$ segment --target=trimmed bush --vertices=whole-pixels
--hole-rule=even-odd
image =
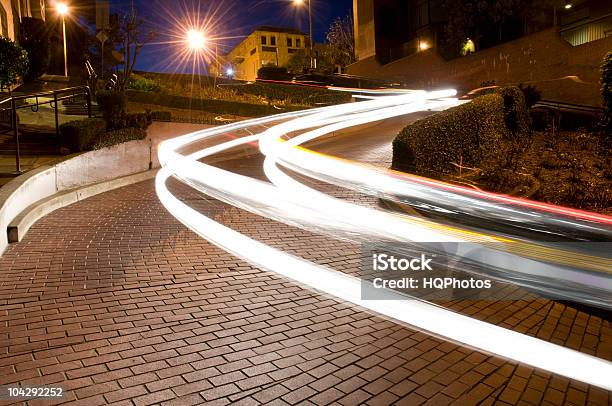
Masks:
[[[321,88],[295,85],[290,85],[267,83],[254,83],[236,87],[237,91],[244,94],[250,94],[267,98],[273,100],[283,101],[291,104],[306,105],[313,106],[323,104],[337,104],[346,103],[350,101],[352,97],[351,93],[334,91]]]
[[[419,121],[403,129],[393,143],[393,169],[428,175],[455,173],[457,169],[456,165],[461,163],[466,167],[477,167],[486,172],[514,165],[519,152],[528,145],[530,132],[528,114],[522,92],[516,87],[498,89],[496,93],[481,96],[466,104],[446,110]]]
[[[87,118],[89,119],[73,121],[60,125],[60,132],[63,142],[71,151],[76,152],[90,150],[96,143],[100,141],[107,128],[106,123],[103,119],[95,118]]]
[[[123,123],[122,127],[127,128],[138,128],[146,130],[151,124],[152,120],[150,114],[146,112],[139,113],[129,113],[124,116]]]
[[[131,90],[127,93],[130,101],[137,103],[150,104],[172,108],[211,112],[218,114],[229,114],[248,117],[255,117],[276,114],[281,112],[273,106],[262,104],[255,104],[223,100],[211,99],[194,99],[182,96],[177,96],[154,93],[140,92]],[[285,107],[284,111],[294,111],[300,109],[293,107]]]
[[[146,138],[147,134],[146,130],[139,128],[124,128],[122,129],[116,130],[105,133],[100,140],[93,145],[93,149],[96,150],[135,140],[141,140]]]
[[[604,110],[603,122],[602,122],[606,139],[609,140],[612,138],[612,50],[605,57],[601,67],[601,74],[602,90],[601,88]]]
[[[453,164],[462,162],[464,166],[475,167],[479,166],[500,147],[505,136],[504,100],[499,94],[490,94],[475,99],[471,102],[457,107],[452,108],[417,122],[403,129],[393,143],[393,169],[424,174],[435,174],[456,172],[456,168]]]
[[[541,100],[541,93],[534,85],[529,85],[525,86],[521,83],[519,84],[519,88],[523,93],[525,100],[526,105],[529,110],[531,108]]]
[[[510,136],[515,139],[524,138],[530,134],[530,123],[529,114],[523,92],[519,87],[513,86],[511,87],[497,88],[497,93],[502,96],[504,103],[504,111],[506,127],[510,130]]]
[[[172,113],[168,111],[150,111],[149,114],[151,121],[160,121],[167,122],[172,121]]]
[[[100,109],[109,129],[117,129],[122,127],[122,123],[127,111],[127,97],[125,93],[116,91],[105,91],[98,91],[96,97]]]
[[[289,81],[293,78],[293,75],[288,72],[286,68],[282,67],[270,66],[266,66],[259,69],[257,74],[258,79],[268,80],[272,80]]]

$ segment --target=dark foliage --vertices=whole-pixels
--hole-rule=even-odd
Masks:
[[[50,63],[50,38],[48,28],[44,21],[34,18],[24,17],[20,25],[20,44],[28,54],[29,68],[28,72],[25,76],[25,81],[32,81],[46,73]]]
[[[100,141],[107,128],[105,120],[97,118],[91,118],[89,119],[73,121],[60,125],[60,132],[62,141],[71,151],[76,152],[91,150],[94,145]]]

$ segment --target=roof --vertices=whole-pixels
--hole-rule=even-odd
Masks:
[[[292,34],[302,35],[306,35],[306,34],[296,29],[290,28],[279,27],[269,26],[260,26],[254,31],[261,31],[274,32]]]

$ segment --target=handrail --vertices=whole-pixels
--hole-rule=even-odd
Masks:
[[[84,94],[86,97],[88,117],[92,117],[92,96],[90,86],[75,86],[57,90],[34,93],[16,96],[12,95],[6,99],[0,101],[0,112],[11,111],[11,131],[12,129],[15,145],[15,157],[16,173],[21,173],[20,158],[20,148],[17,111],[21,109],[37,107],[48,104],[54,110],[55,120],[55,129],[57,141],[58,151],[61,147],[61,141],[59,127],[59,102],[65,100],[71,99]],[[28,104],[18,106],[16,102],[33,98],[36,98],[36,103],[32,105]],[[38,99],[42,97],[52,97],[52,100],[42,102]],[[1,108],[5,104],[10,104],[9,107]],[[67,95],[59,96],[67,93],[71,93]]]
[[[586,112],[593,113],[597,115],[602,115],[604,110],[602,107],[587,105],[577,104],[551,100],[541,100],[533,107],[550,107],[555,108],[558,110],[563,109],[576,111],[581,112]]]

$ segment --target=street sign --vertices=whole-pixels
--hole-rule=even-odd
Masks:
[[[110,38],[105,30],[101,30],[96,34],[96,38],[102,43],[104,43]]]

